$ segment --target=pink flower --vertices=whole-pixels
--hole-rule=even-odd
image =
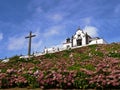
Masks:
[[[69,86],[72,84],[69,82],[66,84]]]

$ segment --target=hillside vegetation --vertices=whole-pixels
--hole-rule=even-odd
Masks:
[[[31,58],[30,60],[26,59],[21,59],[17,56],[11,58],[9,62],[6,63],[0,62],[0,88],[9,88],[13,87],[28,88],[51,88],[49,89],[56,88],[61,88],[66,89],[64,88],[70,89],[74,88],[75,89],[94,88],[120,88],[120,44],[114,43],[113,44],[101,45],[92,45],[75,49],[72,49],[50,54],[47,54],[43,56],[35,57]]]

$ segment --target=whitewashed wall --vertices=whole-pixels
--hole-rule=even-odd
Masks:
[[[63,48],[67,48],[68,46],[71,47],[72,47],[72,44],[70,43],[64,43],[63,46]]]
[[[107,44],[107,42],[102,39],[94,39],[96,40],[92,40],[89,44],[89,45],[96,44]]]

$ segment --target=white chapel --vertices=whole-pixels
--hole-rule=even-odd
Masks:
[[[69,48],[74,47],[83,46],[95,44],[107,44],[107,42],[103,39],[98,37],[92,38],[89,34],[88,36],[87,32],[85,32],[79,28],[78,29],[74,35],[70,38],[67,38],[65,43],[63,43],[63,47],[65,48]]]

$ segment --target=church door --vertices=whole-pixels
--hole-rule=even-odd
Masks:
[[[82,44],[82,39],[78,39],[77,42],[77,46],[81,46]]]

